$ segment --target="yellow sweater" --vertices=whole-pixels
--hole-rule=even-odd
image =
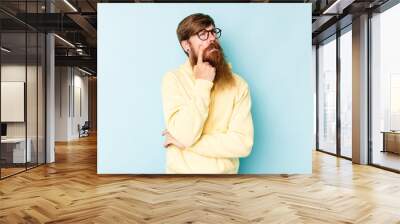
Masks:
[[[174,137],[186,147],[185,149],[180,149],[174,145],[170,145],[166,150],[166,173],[171,174],[194,174],[237,174],[239,167],[239,157],[245,157],[250,154],[253,144],[253,125],[251,111],[251,99],[248,86],[245,80],[236,74],[234,76],[236,82],[236,86],[226,91],[210,91],[214,83],[207,80],[195,78],[188,58],[186,62],[177,69],[166,73],[163,78],[162,83],[162,94],[164,117],[166,128],[171,134]]]

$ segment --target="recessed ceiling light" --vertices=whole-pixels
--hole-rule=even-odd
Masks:
[[[7,53],[10,53],[12,51],[4,47],[1,47],[1,49],[0,47],[1,51],[3,51]]]
[[[78,11],[68,0],[64,0],[64,1],[73,11],[78,12]]]
[[[93,75],[89,72],[78,67],[78,71],[79,70],[84,73],[90,75],[91,76]]]
[[[60,36],[56,34],[53,35],[68,45],[74,48],[75,48],[75,45],[74,45],[70,42]]]
[[[356,0],[337,0],[327,8],[322,14],[341,14],[343,13],[343,9],[347,7],[355,1]]]

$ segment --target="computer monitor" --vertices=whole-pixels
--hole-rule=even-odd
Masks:
[[[1,136],[7,136],[7,124],[5,123],[1,123]]]

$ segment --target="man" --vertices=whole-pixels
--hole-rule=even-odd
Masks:
[[[237,174],[239,167],[239,158],[248,156],[252,150],[253,142],[253,125],[251,111],[251,99],[248,86],[244,79],[231,71],[231,66],[226,61],[221,47],[218,40],[222,31],[215,27],[213,19],[208,15],[197,13],[184,18],[179,24],[177,30],[177,35],[181,46],[188,58],[185,63],[178,68],[165,74],[162,81],[162,92],[164,116],[166,127],[162,134],[165,138],[164,147],[167,147],[166,174]]]

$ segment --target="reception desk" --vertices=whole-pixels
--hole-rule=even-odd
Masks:
[[[382,152],[390,152],[398,154],[400,154],[400,131],[388,131],[384,132],[380,132],[383,133],[383,148]]]

